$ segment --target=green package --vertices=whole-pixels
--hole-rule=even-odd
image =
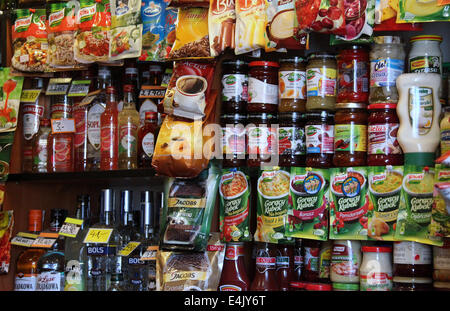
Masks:
[[[438,5],[437,1],[419,2],[416,0],[399,0],[399,10],[397,14],[397,22],[402,21],[410,23],[421,22],[449,21],[450,21],[450,5]]]
[[[368,222],[367,213],[369,205],[369,196],[367,192],[367,167],[346,167],[341,168],[330,168],[330,186],[329,190],[330,204],[330,239],[337,239],[362,240],[367,240],[367,228]]]
[[[450,236],[450,167],[442,162],[435,165],[435,185],[433,194],[434,202],[432,210],[430,229],[430,240],[443,241],[444,237],[449,238]]]
[[[20,101],[21,96],[24,77],[11,76],[9,67],[4,68],[0,68],[0,132],[6,132],[15,131],[17,124],[17,120],[19,111]]]
[[[14,140],[14,132],[7,132],[5,133],[0,133],[0,182],[2,182],[6,181],[10,170],[10,164],[9,166],[12,148]]]
[[[330,184],[329,179],[329,169],[297,167],[291,167],[291,176],[289,190],[288,229],[286,232],[286,236],[297,238],[303,238],[319,240],[328,240],[328,217],[329,193],[328,189]]]

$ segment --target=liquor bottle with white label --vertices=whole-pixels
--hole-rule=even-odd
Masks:
[[[119,135],[119,169],[136,169],[138,166],[137,162],[138,136],[137,134],[139,125],[139,113],[137,112],[134,97],[134,89],[133,85],[126,84],[128,85],[124,85],[124,94],[123,109],[119,113],[118,117]]]
[[[86,285],[87,291],[105,291],[110,287],[111,279],[111,274],[120,274],[121,259],[117,254],[118,248],[123,244],[122,239],[115,225],[113,208],[114,204],[114,197],[112,189],[102,189],[101,202],[101,206],[103,213],[100,223],[96,224],[89,229],[85,237],[85,239],[93,235],[98,236],[97,230],[108,231],[109,237],[107,240],[102,240],[96,243],[87,243],[86,247],[87,259],[87,272]]]
[[[51,220],[48,232],[55,234],[56,240],[51,247],[46,253],[42,255],[38,262],[37,267],[38,276],[37,281],[37,291],[60,291],[64,290],[65,264],[64,248],[65,240],[63,236],[56,237],[67,215],[67,210],[63,209],[51,209]]]
[[[28,248],[19,255],[16,263],[14,291],[35,291],[37,287],[37,265],[39,258],[47,251],[42,248],[32,248]],[[42,224],[43,214],[42,210],[30,210],[28,214],[28,232],[34,235],[38,235],[42,229]]]
[[[87,258],[86,249],[86,245],[82,242],[89,228],[90,222],[90,199],[89,195],[79,195],[77,198],[77,207],[75,215],[75,218],[83,221],[75,238],[67,238],[65,245],[65,258],[66,262],[65,271],[65,282],[64,291],[86,291],[86,284],[85,282],[87,273],[86,266]]]
[[[40,125],[39,130],[33,143],[32,153],[33,157],[32,172],[35,173],[47,173],[48,155],[47,145],[48,143],[48,137],[51,131],[50,123],[50,119],[45,118],[40,120]]]

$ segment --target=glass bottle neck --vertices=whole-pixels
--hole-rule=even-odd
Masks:
[[[144,238],[147,239],[152,239],[154,236],[154,231],[152,226],[150,225],[145,225],[144,228]]]
[[[108,226],[113,226],[114,222],[114,220],[113,213],[110,211],[105,211],[104,214],[104,224]]]

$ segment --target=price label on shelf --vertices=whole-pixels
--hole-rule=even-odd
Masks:
[[[119,251],[119,255],[121,256],[125,256],[125,257],[130,255],[141,243],[139,242],[134,241],[130,241],[126,246],[122,248],[123,249]]]
[[[24,232],[19,232],[16,236],[11,239],[11,244],[14,245],[18,246],[31,247],[35,240],[37,239],[38,235],[26,233]]]
[[[85,96],[89,93],[89,89],[91,81],[92,80],[73,80],[71,84],[68,94],[69,97],[78,97]]]
[[[83,220],[74,218],[71,218],[67,217],[64,222],[60,229],[59,234],[67,237],[75,238],[77,235],[80,229],[83,222]]]
[[[20,101],[23,103],[35,103],[37,100],[42,90],[43,89],[27,89],[22,91]]]
[[[33,241],[32,247],[43,248],[51,248],[57,239],[58,237],[58,233],[41,233],[34,242]]]
[[[48,86],[46,91],[46,95],[65,95],[67,92],[69,88],[72,79],[70,78],[50,78],[49,81]]]
[[[72,118],[63,118],[59,119],[51,119],[51,123],[52,133],[74,133],[75,131],[75,120]]]
[[[159,247],[157,246],[149,246],[145,252],[142,255],[140,259],[141,261],[156,260],[156,256],[159,249]]]
[[[91,243],[106,244],[108,243],[113,230],[113,229],[94,228],[90,228],[87,233],[83,243]]]

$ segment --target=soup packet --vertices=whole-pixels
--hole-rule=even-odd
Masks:
[[[9,210],[10,211],[0,211],[0,274],[8,274],[10,265],[11,253],[10,254],[11,244],[11,240],[14,222],[13,211]],[[1,200],[3,203],[3,196]]]
[[[297,238],[303,238],[319,240],[328,240],[329,193],[328,189],[330,184],[329,177],[329,170],[316,168],[292,167],[289,188],[289,194],[288,221],[288,228],[286,231],[286,236]]]
[[[209,36],[211,56],[215,57],[219,55],[227,49],[234,49],[235,45],[235,23],[236,17],[234,0],[228,1],[212,0],[209,7],[208,24],[209,22]]]
[[[236,16],[235,45],[235,54],[238,55],[256,50],[265,48],[267,39],[266,34],[267,19],[266,10],[266,4],[265,0],[257,0],[253,1],[241,0],[236,0],[235,4]]]
[[[430,240],[442,241],[446,238],[450,237],[450,166],[447,162],[450,158],[450,151],[436,160],[435,171],[435,184],[433,193],[434,203],[432,210],[430,229]]]
[[[22,90],[24,79],[24,77],[14,76],[11,75],[11,68],[9,67],[4,68],[0,67],[0,132],[12,132],[16,130],[17,126],[17,120],[19,113]]]
[[[374,166],[367,168],[368,172],[368,182],[369,204],[367,216],[368,218],[368,236],[369,240],[394,241],[397,219],[399,208],[403,177],[403,166]]]
[[[142,45],[142,52],[139,58],[140,61],[161,61],[160,54],[162,53],[166,39],[165,25],[166,19],[166,15],[167,1],[161,0],[144,0],[141,8],[141,12],[143,24]]]
[[[422,2],[415,0],[399,0],[399,8],[397,16],[397,23],[402,22],[412,23],[415,22],[425,22],[446,21],[450,21],[450,4],[442,5],[437,4],[437,0]]]

